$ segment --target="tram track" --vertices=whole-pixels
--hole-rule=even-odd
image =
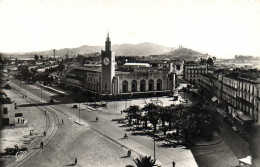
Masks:
[[[42,112],[45,115],[46,119],[46,125],[44,129],[45,133],[46,131],[46,136],[39,136],[28,146],[31,147],[20,161],[15,161],[7,165],[9,167],[11,167],[22,166],[28,162],[33,158],[36,156],[43,150],[50,145],[54,141],[55,137],[58,132],[59,128],[59,118],[57,114],[50,108],[52,107],[44,106],[36,106],[36,108]],[[29,96],[25,99],[27,102],[32,104],[39,103],[39,101],[35,100],[35,98],[31,95],[27,95]],[[44,148],[39,148],[41,147],[35,148],[35,143],[41,142],[39,141],[43,141],[44,145]],[[17,92],[18,93],[22,94],[13,84],[13,90]],[[46,110],[46,115],[45,113]],[[52,129],[50,128],[53,127]],[[33,147],[34,144],[34,149]]]

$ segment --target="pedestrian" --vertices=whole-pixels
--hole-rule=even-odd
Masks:
[[[63,118],[62,120],[62,124],[64,124]]]
[[[43,147],[43,141],[41,141],[40,146],[42,149]]]
[[[175,167],[175,162],[173,160],[172,165],[172,167]]]
[[[18,146],[19,145],[15,144],[15,149],[18,150]]]
[[[32,136],[32,132],[30,130],[30,136]]]
[[[127,154],[129,158],[131,155],[131,150],[128,150]]]
[[[20,118],[18,118],[18,123],[20,123]]]
[[[122,115],[122,111],[121,109],[121,113]]]
[[[44,136],[46,136],[46,131],[44,131]]]
[[[75,166],[77,163],[77,156],[75,159]]]

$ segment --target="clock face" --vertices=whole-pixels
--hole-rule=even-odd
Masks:
[[[104,65],[108,65],[110,60],[109,59],[108,57],[105,57],[103,60]]]

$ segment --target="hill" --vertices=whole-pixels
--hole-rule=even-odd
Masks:
[[[154,54],[158,55],[159,54],[163,54],[173,49],[171,47],[167,47],[160,45],[152,43],[145,42],[147,43],[133,44],[129,44],[113,45],[112,48],[116,53],[116,55],[134,56],[136,55],[141,56],[146,56]]]
[[[188,48],[179,47],[179,48],[172,50],[171,51],[164,54],[160,55],[160,58],[167,59],[173,59],[177,57],[181,58],[185,60],[197,60],[195,59],[205,57],[205,54],[203,53],[198,52]],[[159,57],[158,55],[157,57]]]
[[[168,52],[172,50],[172,48],[171,47],[167,47],[160,45],[152,43],[146,42],[147,43],[133,44],[118,44],[112,45],[112,50],[115,51],[117,56],[146,56],[154,54],[163,54]],[[56,50],[55,55],[55,56],[59,57],[68,54],[69,58],[75,55],[82,54],[84,55],[93,53],[98,52],[100,53],[101,49],[104,49],[104,46],[91,46],[85,45],[80,47],[74,48],[67,48]],[[12,54],[12,57],[34,57],[35,54],[39,55],[43,55],[44,57],[49,56],[53,56],[53,50],[49,50],[45,51],[32,52],[24,53],[20,53]],[[8,54],[3,54],[6,55],[10,55]]]

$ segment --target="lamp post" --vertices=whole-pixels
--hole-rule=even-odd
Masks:
[[[21,77],[20,79],[20,92],[21,90]]]
[[[80,122],[80,101],[79,103],[79,124]]]
[[[154,136],[154,160],[156,160],[155,157],[155,133]]]
[[[125,95],[125,109],[127,109],[127,99]]]
[[[41,88],[41,103],[42,101],[42,86]]]

